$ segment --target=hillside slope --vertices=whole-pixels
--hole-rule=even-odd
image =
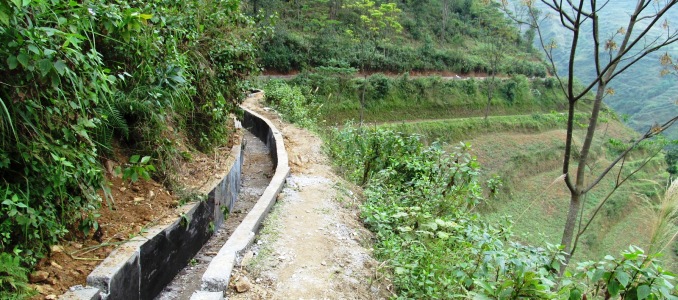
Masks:
[[[538,54],[531,46],[533,33],[521,34],[518,29],[513,27],[500,11],[496,3],[470,0],[393,1],[397,7],[395,12],[383,8],[387,1],[325,0],[248,0],[246,10],[251,14],[261,16],[259,24],[273,26],[275,31],[263,44],[261,62],[265,70],[283,72],[297,71],[319,67],[349,67],[372,70],[397,72],[435,70],[463,73],[488,73],[494,71],[531,76],[545,76],[547,71]],[[386,22],[391,15],[400,26],[383,26],[378,24]],[[495,55],[499,58],[496,65],[489,57]]]

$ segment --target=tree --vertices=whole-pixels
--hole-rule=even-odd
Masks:
[[[354,9],[359,15],[359,21],[356,25],[355,30],[348,30],[347,34],[352,37],[353,42],[359,47],[358,54],[361,67],[364,77],[361,88],[360,105],[360,124],[362,125],[364,118],[365,98],[365,94],[368,87],[367,74],[366,70],[371,67],[377,53],[379,43],[391,40],[394,34],[402,32],[402,26],[398,20],[401,10],[397,7],[396,3],[382,3],[377,7],[374,1],[366,0],[358,0],[344,6],[347,8]]]
[[[650,161],[652,155],[644,159],[638,167],[629,168],[626,163],[630,152],[642,142],[657,136],[675,123],[678,116],[657,123],[636,139],[610,163],[597,172],[591,167],[596,160],[591,153],[592,143],[596,134],[604,97],[616,93],[609,85],[617,76],[650,54],[678,41],[678,31],[670,27],[665,15],[677,4],[678,0],[637,0],[635,7],[631,12],[617,14],[614,18],[625,18],[627,25],[611,33],[601,33],[601,10],[610,5],[614,5],[612,1],[582,0],[573,1],[551,0],[526,0],[520,9],[510,10],[514,19],[535,29],[546,58],[554,70],[557,70],[554,51],[558,45],[551,41],[546,40],[537,6],[556,18],[569,34],[568,60],[566,74],[562,75],[557,72],[554,75],[558,81],[568,103],[566,144],[562,166],[562,178],[570,194],[569,206],[561,241],[564,252],[568,254],[560,269],[561,275],[576,250],[579,240],[614,192]],[[584,49],[579,44],[588,35],[593,39],[592,50],[596,73],[594,79],[581,83],[581,89],[575,86],[575,56]],[[582,202],[588,193],[598,186],[601,181],[612,172],[615,176],[614,184],[610,192],[605,195],[588,215],[584,215]],[[582,99],[593,93],[593,102],[588,111],[590,117],[585,127],[585,136],[580,145],[576,145],[573,135],[575,124],[575,113],[581,106]],[[509,12],[509,4],[507,0],[502,0],[503,7]]]
[[[496,77],[500,64],[504,57],[502,43],[495,40],[492,40],[488,42],[485,51],[485,56],[489,64],[489,72],[488,76],[484,81],[486,87],[487,99],[484,118],[487,122],[491,104],[497,85],[497,81]]]

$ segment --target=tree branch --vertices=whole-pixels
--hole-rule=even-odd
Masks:
[[[653,137],[661,133],[673,125],[678,120],[678,116],[674,116],[674,117],[666,122],[660,126],[654,126],[649,129],[641,138],[637,140],[629,147],[623,152],[603,171],[601,173],[595,180],[584,189],[584,192],[588,192],[604,178],[614,167],[621,160],[641,142],[645,140]]]

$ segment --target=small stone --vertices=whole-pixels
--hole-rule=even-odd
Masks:
[[[77,249],[81,249],[83,246],[82,244],[78,243],[73,243],[72,246]]]
[[[64,250],[63,246],[57,245],[52,245],[51,248],[51,252],[54,253],[62,253]]]
[[[284,256],[280,256],[279,259],[281,261],[283,261],[287,258]]]
[[[55,278],[50,278],[52,277],[46,279],[46,283],[47,283],[53,286],[56,285],[57,281],[57,279]]]
[[[137,205],[146,199],[143,197],[134,197],[133,200],[134,204]]]
[[[243,293],[248,291],[252,288],[252,284],[250,282],[247,278],[248,277],[242,277],[236,284],[235,288],[238,293]]]
[[[54,288],[48,285],[35,285],[34,288],[39,294],[44,295],[52,294],[54,292]]]
[[[250,251],[248,251],[248,252],[244,254],[240,264],[242,266],[248,266],[251,262],[254,256],[254,252]]]
[[[51,266],[52,266],[59,269],[63,269],[63,267],[57,263],[53,261],[50,262]]]
[[[149,190],[148,194],[147,195],[147,199],[152,200],[155,198],[155,192],[153,190]]]
[[[124,187],[120,187],[119,190],[120,192],[124,192],[128,189]]]
[[[217,179],[221,179],[221,176],[219,174],[215,174],[214,177]]]
[[[56,300],[57,298],[57,296],[55,294],[51,294],[44,297],[46,298],[43,299],[48,300]]]
[[[49,276],[49,273],[45,271],[37,271],[29,275],[29,282],[32,283],[36,283],[45,281]]]
[[[140,190],[140,188],[138,186],[134,185],[131,186],[132,191],[137,192],[141,191]]]
[[[327,265],[326,261],[322,261],[321,264],[322,266],[326,266]]]
[[[71,292],[83,289],[85,288],[81,285],[75,285],[70,287],[69,286],[69,291],[71,291]]]

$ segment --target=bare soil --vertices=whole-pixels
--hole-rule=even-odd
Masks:
[[[210,155],[186,149],[184,141],[179,140],[180,150],[191,155],[189,159],[179,162],[178,173],[174,175],[178,186],[183,187],[172,191],[154,180],[132,182],[125,180],[114,170],[123,165],[128,156],[120,149],[116,149],[115,160],[106,161],[106,175],[112,198],[107,198],[101,193],[103,205],[98,211],[101,216],[97,219],[100,229],[87,235],[75,234],[60,244],[52,246],[50,255],[40,261],[34,272],[44,271],[49,274],[46,279],[32,284],[39,294],[33,299],[54,299],[68,290],[71,286],[86,285],[86,276],[117,247],[152,226],[173,223],[178,217],[176,210],[183,197],[200,191],[208,183],[224,176],[227,170],[231,146],[237,141],[242,133],[234,131],[227,145],[214,149],[214,153]],[[234,128],[233,124],[227,126]]]

